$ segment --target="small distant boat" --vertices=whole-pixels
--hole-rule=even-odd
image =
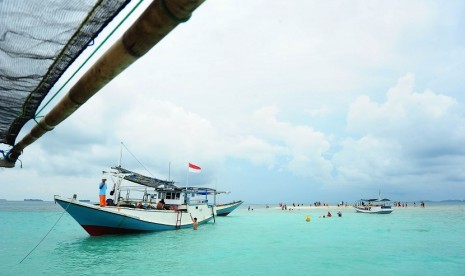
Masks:
[[[381,199],[381,198],[377,199],[361,199],[354,205],[355,211],[361,213],[382,214],[390,214],[393,210],[390,204],[390,200],[386,198]]]
[[[44,200],[40,199],[24,199],[24,201],[30,201],[37,202],[41,202]]]
[[[226,216],[236,209],[238,207],[244,202],[242,201],[235,201],[230,203],[224,204],[217,204],[216,208],[217,214],[217,216]]]
[[[67,212],[92,236],[96,236],[108,234],[115,234],[170,230],[193,227],[193,218],[197,218],[198,223],[202,224],[215,219],[216,213],[215,206],[216,190],[210,188],[190,187],[176,187],[173,181],[162,180],[141,175],[119,167],[112,167],[113,171],[108,173],[115,183],[114,189],[110,194],[114,197],[107,199],[108,206],[103,207],[78,200],[76,195],[71,198],[65,198],[55,195],[55,201]],[[122,185],[123,180],[138,184],[137,186]],[[214,195],[214,200],[210,203],[208,197]]]

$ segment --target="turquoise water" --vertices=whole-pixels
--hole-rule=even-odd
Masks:
[[[196,232],[190,229],[144,234],[91,237],[66,213],[42,242],[21,264],[20,262],[40,241],[58,220],[63,210],[52,202],[0,202],[0,234],[2,238],[0,249],[0,275],[174,275],[388,275],[465,275],[465,204],[435,205],[427,204],[426,208],[396,208],[392,214],[382,215],[358,214],[351,208],[342,208],[343,217],[318,218],[327,212],[327,206],[318,209],[285,211],[279,209],[254,206],[254,211],[247,211],[247,204],[226,217],[218,217],[215,224],[201,225]],[[304,221],[306,214],[311,216],[311,222]]]

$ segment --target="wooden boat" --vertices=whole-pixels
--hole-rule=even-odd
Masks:
[[[193,227],[193,219],[197,218],[199,225],[215,219],[216,213],[215,203],[216,197],[216,190],[210,188],[188,187],[179,188],[175,186],[173,182],[147,177],[127,170],[120,167],[114,167],[112,172],[106,173],[114,181],[114,190],[109,194],[113,194],[112,198],[107,199],[108,206],[102,207],[86,202],[79,201],[76,195],[71,198],[66,198],[56,195],[54,200],[67,212],[92,236],[97,236],[101,235],[170,230]],[[137,186],[122,185],[124,180],[138,184]],[[164,200],[164,206],[158,209],[156,204]],[[213,201],[209,202],[210,196],[213,196]]]
[[[224,204],[217,204],[216,208],[217,216],[226,216],[236,209],[238,207],[244,202],[242,201],[235,201],[230,203]]]

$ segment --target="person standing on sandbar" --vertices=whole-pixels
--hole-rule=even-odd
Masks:
[[[107,188],[106,179],[108,179],[104,176],[103,175],[102,180],[99,184],[99,193],[100,203],[100,207],[105,207],[106,205],[106,192]]]

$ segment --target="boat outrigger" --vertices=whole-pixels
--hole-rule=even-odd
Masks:
[[[83,66],[96,52],[116,31],[123,21],[118,24],[93,52],[79,68],[90,67],[85,73],[79,74],[73,73],[65,74],[73,62],[90,46],[94,44],[94,40],[125,7],[129,5],[130,0],[109,0],[91,1],[71,0],[69,1],[41,1],[41,5],[31,5],[29,1],[0,1],[0,16],[1,35],[0,52],[2,61],[0,65],[1,78],[0,89],[0,144],[11,146],[8,150],[0,150],[0,167],[13,168],[25,149],[46,133],[54,129],[127,68],[148,52],[167,35],[180,24],[188,21],[194,12],[205,0],[153,0],[134,22],[92,65]],[[42,102],[55,87],[62,75],[83,75],[78,79],[73,79],[74,84],[55,106],[44,117],[40,113],[48,103],[42,106]],[[33,119],[36,123],[19,142],[16,140],[20,132],[27,123]],[[62,80],[63,85],[49,101],[51,101],[71,79]],[[127,18],[142,1],[138,3],[122,18]],[[25,27],[24,22],[28,22],[28,26],[35,26],[31,28]]]
[[[199,225],[216,219],[216,190],[211,188],[191,187],[176,187],[173,181],[167,181],[141,175],[117,166],[112,168],[111,172],[104,173],[114,181],[114,187],[111,193],[113,198],[107,199],[107,206],[103,207],[78,200],[76,195],[71,198],[66,198],[56,195],[54,200],[68,213],[92,236],[127,233],[172,230],[193,227],[193,219],[197,218]],[[124,180],[139,184],[136,186],[122,185]],[[213,195],[213,202],[208,200]],[[156,204],[160,202],[165,204]]]
[[[360,199],[354,206],[356,212],[362,213],[383,214],[390,214],[393,210],[390,204],[390,200],[386,198],[381,199],[381,198],[377,199]]]

